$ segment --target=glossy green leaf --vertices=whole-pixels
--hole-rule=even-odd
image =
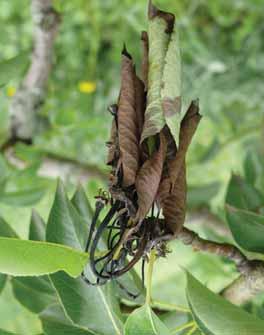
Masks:
[[[94,286],[88,285],[81,279],[72,279],[64,273],[58,273],[50,276],[50,277],[62,304],[68,316],[74,323],[78,325],[102,334],[111,335],[122,334],[122,323],[120,320],[119,308],[111,284],[103,286]],[[51,242],[62,243],[69,246],[73,246],[78,249],[83,249],[89,226],[79,215],[75,208],[69,201],[65,191],[63,185],[59,183],[52,210],[49,218],[46,238]],[[83,205],[83,198],[79,195],[74,202],[76,207],[80,209]],[[88,266],[86,271],[89,276],[93,276]],[[82,202],[76,205],[77,199]]]
[[[79,186],[74,195],[71,202],[77,210],[80,216],[82,216],[86,221],[90,222],[91,218],[93,215],[93,210],[91,205],[88,199],[82,186]]]
[[[220,185],[218,182],[214,182],[206,185],[196,186],[191,186],[193,185],[188,186],[187,199],[187,203],[189,208],[197,208],[205,206],[209,206],[211,200],[216,196],[219,191],[220,187]]]
[[[66,272],[73,277],[77,277],[82,271],[88,259],[88,255],[86,254],[65,246],[52,243],[22,240],[11,238],[0,237],[0,273],[9,274],[15,276],[38,276],[53,273],[61,270]]]
[[[145,305],[137,309],[130,314],[125,324],[125,335],[161,335],[159,334],[165,335],[169,335],[170,333],[169,329],[168,329],[156,315],[146,303]]]
[[[63,273],[57,273],[50,276],[50,277],[60,299],[67,314],[74,323],[87,329],[101,334],[110,335],[117,335],[122,334],[122,324],[119,313],[114,294],[112,290],[112,285],[98,286],[88,286],[83,280],[70,278],[70,277]]]
[[[227,204],[237,208],[254,211],[260,207],[264,206],[264,198],[262,194],[251,185],[249,184],[239,176],[233,174],[230,179],[227,191],[226,200]]]
[[[85,245],[88,232],[87,224],[80,216],[77,211],[68,198],[64,187],[61,181],[59,180],[54,201],[49,217],[46,232],[46,240],[51,242],[68,245],[76,249],[84,250]]]
[[[24,190],[13,192],[6,192],[0,193],[0,202],[4,203],[11,206],[29,206],[39,202],[45,193],[45,189],[42,187],[39,187],[35,188]]]
[[[4,219],[0,217],[0,236],[5,237],[11,237],[16,238],[17,236],[17,235],[10,225],[8,225],[8,224]],[[2,292],[4,288],[7,281],[7,275],[5,274],[0,273],[0,293]]]
[[[19,302],[26,308],[35,313],[39,313],[52,303],[54,304],[57,300],[56,293],[52,285],[48,276],[41,276],[39,277],[20,277],[12,278],[11,282],[14,295]],[[33,210],[32,213],[29,232],[29,239],[37,241],[44,241],[45,237],[45,224],[43,220],[35,210]]]
[[[163,112],[161,96],[162,80],[166,53],[169,41],[170,35],[165,32],[167,28],[167,22],[162,18],[157,16],[149,21],[149,62],[148,85],[147,108],[145,114],[145,121],[141,141],[157,133],[162,129],[165,124],[165,119]]]
[[[22,52],[22,53],[14,57],[7,60],[4,60],[0,62],[0,86],[2,86],[6,84],[11,80],[15,78],[18,78],[25,69],[28,63],[28,55],[26,52]]]
[[[95,335],[95,333],[82,328],[75,325],[70,322],[70,321],[65,315],[60,305],[53,305],[48,308],[41,313],[40,317],[44,331],[46,335]]]
[[[243,248],[249,251],[264,253],[264,216],[248,211],[237,209],[233,207],[226,205],[226,211],[227,221],[233,236],[236,242]]]
[[[179,142],[179,138],[181,117],[180,113],[181,111],[181,60],[178,29],[177,25],[175,23],[173,31],[171,35],[167,51],[165,58],[165,62],[162,80],[163,84],[161,91],[161,96],[163,108],[164,115],[166,120],[166,123],[170,129],[170,130],[178,147]]]
[[[186,292],[189,304],[194,318],[201,331],[206,335],[238,335],[242,334],[247,335],[261,335],[264,331],[264,321],[256,318],[255,316],[249,314],[240,308],[231,304],[223,298],[212,292],[204,286],[191,275],[187,272],[187,287]]]
[[[50,284],[48,277],[23,277],[19,278],[12,278],[11,282],[14,294],[17,300],[25,307],[34,313],[39,313],[45,309],[45,308],[51,304],[53,304],[57,301],[54,289]]]

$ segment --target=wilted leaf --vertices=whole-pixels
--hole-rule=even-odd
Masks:
[[[38,276],[59,271],[65,271],[71,276],[76,277],[81,273],[88,260],[88,254],[80,252],[71,248],[65,246],[52,243],[22,240],[11,238],[0,237],[0,272],[6,274],[17,276]]]
[[[168,335],[171,333],[166,326],[162,322],[155,314],[148,305],[141,306],[143,307],[137,309],[130,314],[125,324],[125,335],[156,335],[160,334],[164,335]]]
[[[226,207],[227,221],[233,236],[236,242],[243,248],[250,251],[264,253],[264,216],[248,211],[235,208],[227,205]]]
[[[110,136],[110,140],[106,143],[108,148],[108,152],[106,164],[109,165],[116,165],[119,155],[118,137],[117,120],[117,114],[118,106],[114,104],[109,107],[109,110],[113,117],[112,123]]]
[[[191,275],[187,272],[187,287],[186,292],[189,304],[194,318],[201,331],[206,335],[243,335],[241,334],[250,335],[258,335],[263,333],[264,325],[264,321],[256,318],[255,316],[249,314],[242,309],[232,304],[209,290],[199,282]]]
[[[264,198],[260,192],[251,185],[249,184],[239,176],[232,174],[228,187],[227,192],[226,199],[226,203],[234,207],[247,210],[253,211],[257,211],[260,207],[264,206]]]
[[[177,145],[179,145],[179,139],[181,116],[180,117],[181,107],[181,60],[179,42],[178,31],[176,23],[172,32],[165,59],[165,64],[163,73],[161,95],[163,110],[166,122],[172,134]]]
[[[138,169],[139,154],[138,149],[138,132],[136,108],[136,100],[135,77],[135,68],[131,57],[124,48],[122,55],[121,74],[121,87],[118,106],[118,135],[120,152],[120,156],[123,172],[123,186],[127,187],[135,183],[136,174]]]
[[[135,79],[135,83],[136,101],[136,114],[137,118],[138,134],[138,139],[140,138],[140,134],[142,133],[144,122],[144,116],[146,105],[146,94],[144,91],[144,85],[142,81],[136,75]]]
[[[141,67],[142,79],[145,87],[145,91],[147,91],[148,87],[148,79],[149,61],[149,46],[148,33],[145,31],[143,31],[141,37],[143,53],[142,58],[142,63]]]
[[[137,220],[142,220],[146,216],[152,205],[156,197],[161,178],[164,160],[166,152],[166,141],[165,137],[161,133],[160,140],[160,145],[158,150],[144,163],[139,172],[136,181],[136,188],[138,196],[138,205]]]
[[[171,185],[170,178],[164,179],[161,184],[159,190],[159,195],[164,218],[166,226],[172,233],[177,234],[181,229],[183,225],[185,220],[186,210],[186,194],[187,190],[186,179],[186,167],[184,162],[181,170],[176,181],[174,188],[171,191]]]
[[[185,115],[182,121],[181,120],[180,138],[178,150],[175,157],[169,164],[169,174],[172,182],[173,188],[181,170],[183,162],[184,162],[188,148],[191,142],[192,138],[201,119],[201,115],[199,113],[199,107],[197,101],[192,101],[192,102]]]
[[[166,54],[170,38],[170,34],[172,31],[174,23],[174,15],[160,11],[152,4],[150,0],[149,9],[149,29],[148,33],[149,39],[149,59],[148,82],[147,108],[145,114],[144,128],[141,137],[141,143],[147,138],[156,134],[165,126],[165,119],[162,106],[161,94],[163,74]]]

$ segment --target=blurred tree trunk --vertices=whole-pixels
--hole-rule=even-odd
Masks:
[[[22,140],[26,142],[31,142],[37,130],[40,123],[38,112],[41,105],[44,101],[47,83],[52,64],[52,57],[54,41],[57,33],[60,21],[60,18],[58,14],[52,7],[52,0],[32,0],[31,6],[33,22],[34,22],[34,47],[32,55],[31,63],[23,81],[13,99],[10,108],[11,136],[12,140]]]

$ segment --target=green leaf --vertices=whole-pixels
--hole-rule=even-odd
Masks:
[[[43,196],[45,193],[45,189],[42,187],[37,187],[31,189],[14,192],[6,192],[0,193],[0,202],[13,206],[30,206],[40,201],[40,200]]]
[[[74,195],[71,201],[74,206],[77,210],[80,216],[86,220],[86,221],[90,222],[91,219],[93,215],[93,210],[91,205],[88,199],[82,186],[79,186]]]
[[[12,237],[16,238],[17,236],[17,235],[13,229],[8,225],[4,219],[0,217],[0,236],[5,237]],[[0,273],[0,293],[2,292],[4,288],[7,281],[7,276],[4,274]]]
[[[76,324],[93,331],[108,335],[122,334],[122,323],[120,320],[119,308],[111,284],[108,284],[103,287],[87,285],[82,279],[73,279],[63,273],[58,273],[50,276],[50,277],[66,313],[69,318]],[[68,199],[65,191],[63,185],[59,183],[52,210],[49,218],[46,239],[52,242],[61,243],[83,250],[89,227],[88,223],[81,219],[78,213]],[[83,202],[83,195],[75,198],[75,203],[81,198]],[[87,267],[86,272],[92,277],[91,270]],[[78,208],[83,208],[83,204],[78,203]]]
[[[11,332],[0,329],[0,334],[3,335],[17,335],[15,333],[11,333]]]
[[[28,54],[27,52],[23,52],[18,55],[12,58],[0,62],[0,86],[2,86],[6,84],[11,80],[20,76],[25,69],[28,63]]]
[[[12,228],[4,219],[0,217],[0,236],[5,237],[11,237],[16,238],[18,237],[16,233]]]
[[[82,279],[73,279],[63,273],[57,273],[50,276],[50,277],[60,299],[67,314],[74,323],[78,325],[86,328],[91,331],[98,332],[99,334],[110,335],[117,335],[122,334],[122,323],[119,315],[117,303],[112,290],[112,285],[108,284],[103,287],[101,286],[88,286]]]
[[[41,241],[45,241],[45,234],[46,226],[44,221],[40,216],[35,210],[32,210],[31,220],[29,230],[29,238],[30,240]]]
[[[188,186],[187,199],[187,203],[189,208],[197,208],[205,206],[209,206],[211,200],[216,196],[219,191],[220,187],[220,185],[218,182],[214,182],[206,185],[196,186],[191,186],[193,185]]]
[[[7,276],[3,274],[0,274],[0,293],[2,292],[4,288],[7,281]]]
[[[70,321],[65,315],[62,308],[58,305],[54,305],[52,306],[51,306],[40,314],[40,317],[44,331],[46,335],[94,335],[95,333],[82,328],[75,325],[70,322]]]
[[[11,282],[14,294],[16,298],[24,307],[28,309],[32,312],[37,314],[44,310],[48,306],[55,303],[57,301],[54,289],[52,287],[47,277],[23,277],[19,278],[12,278]]]
[[[68,247],[51,243],[25,240],[21,240],[13,238],[0,237],[0,272],[6,274],[17,276],[38,276],[53,273],[61,270],[67,272],[70,276],[77,277],[82,271],[88,259],[88,254],[80,252]]]
[[[164,84],[161,89],[161,96],[164,115],[168,126],[178,147],[179,142],[179,138],[181,118],[180,111],[181,113],[181,59],[179,42],[178,29],[175,23],[173,31],[171,35],[169,44],[165,59],[165,62],[162,80]]]
[[[161,98],[161,94],[162,80],[166,53],[169,41],[170,35],[165,32],[167,28],[167,24],[165,20],[158,16],[156,16],[149,21],[149,62],[148,85],[148,93],[147,100],[148,102],[145,114],[145,120],[144,127],[141,139],[141,143],[145,139],[156,134],[164,127],[165,123],[165,119],[163,113],[162,103]]]
[[[46,232],[46,240],[51,242],[68,245],[76,249],[84,250],[85,245],[88,233],[88,229],[87,224],[79,215],[77,211],[72,204],[68,198],[64,187],[61,181],[59,180],[54,201],[49,217]]]
[[[137,334],[144,335],[169,335],[170,333],[169,329],[164,325],[147,304],[137,309],[130,314],[125,324],[125,335],[139,335]]]
[[[248,153],[245,158],[244,163],[245,178],[249,184],[254,185],[256,181],[258,173],[258,171],[256,161],[252,152],[248,152]]]
[[[236,242],[243,248],[249,251],[264,253],[264,216],[248,211],[237,209],[233,207],[227,205],[226,208],[227,221],[233,236]]]
[[[258,335],[263,333],[264,329],[264,321],[256,318],[255,316],[249,314],[240,308],[232,304],[209,290],[193,277],[191,274],[187,273],[187,287],[186,292],[189,304],[194,318],[201,331],[206,335],[225,335],[223,334],[234,335],[242,334],[249,335]]]
[[[39,277],[22,277],[12,278],[11,282],[12,286],[13,292],[16,298],[24,307],[28,309],[32,312],[37,314],[44,310],[48,306],[53,303],[57,301],[56,293],[52,285],[48,276],[43,276]],[[35,210],[33,210],[32,213],[29,232],[29,236],[30,240],[40,241],[44,241],[45,237],[45,224],[43,220]]]
[[[249,184],[239,176],[233,174],[230,179],[227,191],[226,199],[226,203],[234,207],[242,209],[254,211],[263,206],[264,204],[264,198],[259,191],[255,189],[252,185]]]

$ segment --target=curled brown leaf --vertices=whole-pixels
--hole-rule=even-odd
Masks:
[[[136,100],[135,77],[135,70],[132,58],[127,52],[125,48],[122,53],[121,76],[121,87],[118,106],[118,135],[120,152],[120,156],[123,172],[123,186],[127,187],[135,183],[135,180],[138,169],[139,153],[138,146],[139,148],[137,119],[136,110]]]
[[[141,221],[146,216],[155,200],[160,182],[163,168],[164,159],[165,159],[167,143],[166,144],[166,139],[163,134],[160,134],[160,142],[159,149],[147,160],[145,162],[139,171],[136,180],[136,187],[138,198],[138,211],[136,217],[136,221]]]
[[[182,168],[183,163],[184,163],[187,151],[202,116],[199,113],[199,108],[198,101],[192,101],[182,121],[181,120],[180,136],[179,143],[179,147],[176,154],[174,159],[168,163],[170,179],[171,177],[172,187],[173,188],[177,180],[179,174]]]
[[[161,10],[154,5],[153,4],[151,0],[149,1],[148,12],[148,16],[150,20],[154,19],[155,17],[159,17],[165,20],[167,24],[166,32],[167,34],[171,34],[173,30],[174,26],[175,18],[174,14],[167,12]]]
[[[176,235],[180,231],[183,226],[185,220],[186,210],[186,194],[187,190],[186,177],[186,166],[184,161],[182,165],[181,169],[178,175],[175,185],[173,189],[171,189],[171,183],[170,178],[166,178],[161,182],[158,193],[159,195],[159,202],[162,208],[166,228],[172,233]]]

